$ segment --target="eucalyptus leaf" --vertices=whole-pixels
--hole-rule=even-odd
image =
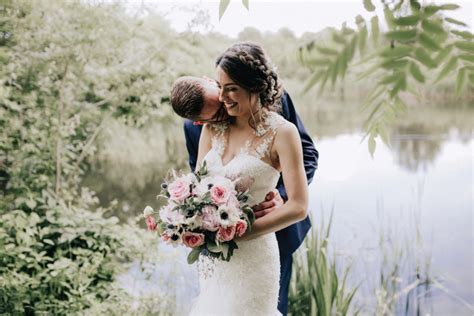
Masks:
[[[199,246],[198,248],[194,248],[188,255],[187,258],[187,262],[188,264],[192,264],[197,261],[201,252],[201,248]]]

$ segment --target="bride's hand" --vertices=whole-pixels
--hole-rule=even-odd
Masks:
[[[264,216],[278,208],[284,204],[284,202],[277,189],[273,189],[275,190],[269,192],[265,197],[265,201],[262,202],[252,207],[254,211],[255,216],[257,219]]]

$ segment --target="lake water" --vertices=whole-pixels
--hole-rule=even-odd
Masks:
[[[429,288],[410,292],[415,294],[406,312],[406,300],[400,303],[395,314],[414,314],[420,311],[424,315],[472,315],[474,311],[473,269],[474,265],[473,210],[473,188],[474,138],[472,132],[472,109],[429,108],[412,110],[410,118],[401,121],[390,130],[391,146],[378,143],[374,157],[370,156],[356,115],[342,115],[350,110],[341,105],[320,107],[316,110],[300,111],[306,126],[313,138],[320,153],[319,168],[310,187],[309,208],[316,226],[323,217],[327,220],[332,210],[334,215],[331,237],[331,248],[339,259],[353,262],[351,284],[361,283],[357,301],[361,305],[374,304],[374,289],[378,287],[381,271],[397,261],[401,262],[400,276],[395,280],[402,290],[411,284],[416,269],[434,281]],[[106,147],[105,152],[109,151],[86,178],[84,183],[97,191],[101,201],[105,206],[111,199],[118,199],[120,208],[115,215],[123,219],[138,214],[146,204],[158,206],[155,197],[166,170],[172,167],[184,168],[187,159],[180,123],[167,127],[155,126],[146,134],[124,134],[117,148]],[[172,254],[161,270],[155,273],[152,284],[159,279],[166,284],[173,283],[185,291],[177,290],[176,297],[179,302],[187,302],[197,291],[194,269],[187,266],[184,251],[160,245],[160,251]],[[161,141],[145,141],[142,149],[132,148],[128,154],[121,153],[120,148],[137,146],[137,137],[149,138],[158,134]],[[150,281],[142,280],[131,289],[136,292],[148,286]],[[137,267],[122,280],[141,277]],[[151,152],[146,160],[134,160],[132,156]],[[110,133],[115,135],[121,128]],[[132,161],[126,169],[128,159]],[[361,311],[368,313],[370,309]]]

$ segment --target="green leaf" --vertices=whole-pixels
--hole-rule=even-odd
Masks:
[[[414,0],[410,0],[410,6],[412,10],[412,11],[417,12],[419,12],[421,7],[420,3],[418,1]]]
[[[341,35],[336,32],[334,32],[333,31],[332,36],[333,41],[339,44],[346,45],[347,43],[345,37]]]
[[[458,72],[458,73],[456,81],[456,96],[459,97],[461,93],[462,92],[466,82],[466,70],[465,68],[461,68]]]
[[[365,25],[360,29],[359,36],[359,47],[360,55],[363,55],[364,51],[365,51],[366,41],[368,34],[367,28]]]
[[[378,16],[374,16],[371,20],[371,27],[372,39],[375,44],[377,45],[380,34],[379,23]]]
[[[434,14],[440,10],[440,7],[435,5],[431,5],[424,7],[424,11],[423,9],[424,14],[422,14],[426,17],[432,16]]]
[[[452,24],[454,24],[466,27],[469,26],[463,22],[452,18],[446,17],[445,20],[446,21]]]
[[[219,245],[213,242],[208,242],[207,245],[207,250],[214,253],[220,253],[222,250],[220,246],[220,243]]]
[[[389,29],[393,29],[396,26],[394,21],[395,19],[393,15],[393,13],[388,6],[385,6],[384,10],[384,14],[386,22],[389,27]]]
[[[451,30],[451,33],[461,37],[465,39],[470,40],[474,38],[474,35],[472,33],[465,31],[461,31]]]
[[[414,48],[413,46],[405,45],[401,44],[394,47],[395,48],[388,47],[381,52],[381,56],[392,59],[394,59],[407,56],[412,52]]]
[[[198,260],[200,252],[201,252],[201,248],[199,246],[198,248],[194,248],[188,255],[187,260],[188,264],[192,264],[196,261]]]
[[[405,31],[391,31],[386,33],[386,35],[389,39],[393,40],[404,41],[414,40],[417,34],[416,30],[409,30]]]
[[[436,51],[440,50],[440,46],[431,38],[424,32],[425,33],[421,33],[419,37],[420,44],[426,48],[431,50]]]
[[[466,61],[473,62],[474,64],[474,55],[472,54],[460,54],[459,53],[458,58]]]
[[[405,89],[406,91],[406,79],[404,75],[394,86],[392,90],[389,93],[390,97],[393,98],[397,95],[400,90],[404,91]]]
[[[445,4],[438,7],[442,10],[456,10],[460,8],[460,6],[456,4]]]
[[[419,21],[420,17],[417,15],[412,15],[410,16],[401,17],[399,18],[394,20],[395,24],[396,24],[400,26],[415,26]]]
[[[397,82],[404,76],[403,72],[396,72],[393,74],[391,74],[384,77],[380,82],[380,84],[385,85],[392,83]]]
[[[374,154],[376,147],[376,143],[373,135],[371,135],[368,140],[368,148],[370,153],[373,158]]]
[[[375,11],[376,8],[375,7],[372,3],[371,0],[365,0],[363,1],[364,7],[367,11],[371,12]]]
[[[364,25],[365,25],[365,21],[363,17],[361,15],[357,15],[355,19],[356,24],[359,29]]]
[[[434,82],[438,82],[441,80],[454,69],[457,65],[457,57],[453,56],[449,61],[443,68],[438,76]]]
[[[474,74],[469,74],[468,77],[469,77],[469,81],[473,84],[474,84]]]
[[[406,67],[408,63],[408,61],[404,59],[399,60],[395,60],[391,59],[382,63],[381,66],[382,67],[386,69],[401,69]]]
[[[431,21],[427,19],[424,19],[422,22],[422,26],[425,31],[437,34],[438,33],[444,33],[445,31],[440,22],[436,21]]]
[[[435,58],[435,60],[436,64],[440,64],[449,54],[452,50],[453,49],[453,45],[448,45],[442,49]]]
[[[435,62],[426,51],[422,48],[418,48],[415,52],[415,58],[424,65],[429,68],[434,68],[437,66]]]
[[[228,7],[230,0],[220,0],[219,7],[219,20],[220,20]]]
[[[322,71],[315,72],[307,82],[303,90],[304,94],[305,93],[311,89],[317,82],[321,80],[325,72],[321,70]]]
[[[44,239],[43,241],[42,239],[43,243],[47,244],[55,246],[53,245],[55,245],[53,241],[50,239]]]
[[[425,82],[425,78],[418,66],[413,62],[411,62],[410,65],[410,72],[412,75],[418,82],[423,83]]]
[[[242,3],[247,10],[249,10],[249,0],[242,0]]]
[[[474,53],[474,42],[460,41],[458,41],[454,43],[455,46],[461,50],[468,52]]]
[[[318,46],[314,47],[321,53],[327,55],[337,55],[338,53],[338,51],[332,48]]]

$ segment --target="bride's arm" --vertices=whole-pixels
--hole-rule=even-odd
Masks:
[[[293,124],[289,123],[279,127],[273,146],[278,155],[284,183],[288,197],[287,202],[280,207],[266,215],[257,219],[254,223],[250,232],[244,235],[241,239],[248,240],[256,238],[262,235],[278,231],[292,224],[302,220],[307,217],[308,192],[308,188],[304,166],[301,141],[297,129]]]
[[[199,141],[198,152],[198,154],[196,166],[196,172],[201,167],[202,161],[205,156],[210,149],[211,149],[212,143],[212,133],[211,128],[209,124],[205,124],[202,129]]]

